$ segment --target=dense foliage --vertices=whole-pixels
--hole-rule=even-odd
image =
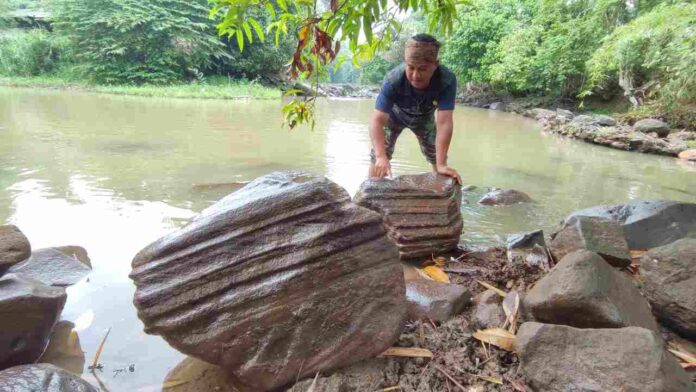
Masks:
[[[0,75],[13,76],[36,76],[53,71],[57,66],[59,59],[59,54],[65,48],[59,41],[49,33],[40,29],[35,29],[27,32],[15,31],[0,38]]]

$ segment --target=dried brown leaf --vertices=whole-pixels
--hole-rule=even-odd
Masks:
[[[431,358],[433,357],[433,353],[427,349],[414,347],[391,347],[384,351],[380,356],[386,356],[409,357],[418,357]]]
[[[477,330],[473,335],[473,337],[483,342],[487,343],[492,344],[507,351],[514,351],[514,347],[515,335],[504,329],[500,328],[491,328],[484,330]]]
[[[688,353],[674,349],[668,349],[669,352],[676,356],[684,362],[688,364],[691,364],[696,365],[696,357]]]
[[[504,291],[494,286],[489,283],[483,281],[477,280],[476,280],[478,283],[482,285],[488,289],[492,290],[498,294],[500,296],[504,298],[505,297],[507,293]]]
[[[489,376],[485,376],[473,374],[476,377],[492,383],[503,385],[503,381],[501,379],[494,377]]]
[[[444,283],[450,283],[450,281],[448,275],[439,267],[432,265],[424,268],[423,267],[423,272],[424,272],[434,280],[437,281]]]

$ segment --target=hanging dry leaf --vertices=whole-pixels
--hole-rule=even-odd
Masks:
[[[505,297],[507,293],[504,291],[486,282],[478,280],[476,280],[478,283],[482,285],[488,289],[492,290],[498,294],[500,296],[504,298]]]
[[[508,301],[502,301],[503,309],[506,315],[506,320],[503,329],[507,324],[509,330],[512,334],[516,334],[517,322],[517,318],[519,310],[520,302],[520,298],[519,293],[515,292],[510,293],[513,297],[513,304],[511,309]]]
[[[483,342],[491,344],[503,349],[507,351],[514,351],[514,347],[515,335],[504,329],[500,328],[491,328],[484,330],[479,330],[473,334],[473,337]]]
[[[433,353],[427,349],[414,347],[391,347],[384,351],[380,356],[387,356],[410,357],[418,357],[431,358],[433,357]]]
[[[307,391],[308,392],[314,392],[316,388],[317,382],[319,375],[319,373],[318,372],[313,380],[313,381]]]
[[[450,283],[450,281],[448,275],[440,268],[436,266],[428,266],[424,268],[423,267],[423,271],[434,280],[437,281],[444,283]]]
[[[688,353],[674,349],[668,349],[670,352],[682,360],[682,361],[688,363],[686,364],[691,364],[696,365],[696,357],[693,356]]]
[[[473,375],[476,377],[492,383],[503,385],[503,381],[500,379],[495,377],[478,375]]]

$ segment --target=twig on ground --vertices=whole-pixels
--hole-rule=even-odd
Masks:
[[[112,327],[109,327],[96,352],[93,361],[92,365],[87,368],[90,370],[94,373],[96,369],[101,369],[101,367],[98,362],[106,341],[109,335],[111,328]]]
[[[457,386],[462,390],[462,391],[467,392],[467,391],[464,386],[463,386],[448,374],[445,370],[438,366],[437,365],[433,365],[434,367],[444,375]]]

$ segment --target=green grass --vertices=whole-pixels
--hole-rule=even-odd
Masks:
[[[225,99],[277,99],[281,97],[281,93],[279,89],[244,80],[228,79],[224,77],[211,77],[202,82],[158,86],[152,85],[137,86],[133,85],[99,85],[69,78],[53,76],[38,76],[36,77],[0,77],[0,85],[20,87],[39,87],[57,89],[68,89],[110,94],[155,97],[180,98]]]

